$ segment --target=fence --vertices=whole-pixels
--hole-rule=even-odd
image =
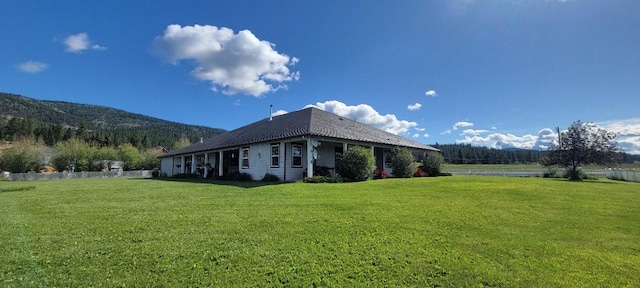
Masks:
[[[544,173],[549,171],[546,169],[543,168],[539,169],[448,169],[443,172],[448,172],[454,175],[471,175],[492,176],[515,177],[542,177]],[[598,169],[583,169],[582,171],[587,174],[592,175],[598,177],[606,177],[606,171]],[[557,172],[562,174],[565,172],[564,169],[558,169]]]
[[[130,177],[151,177],[151,170],[136,170],[134,171],[104,172],[65,172],[43,173],[13,173],[3,174],[3,176],[6,180],[17,181],[42,180],[69,179],[103,178]]]
[[[610,179],[617,180],[621,180],[635,182],[640,182],[640,171],[634,170],[619,170],[615,169],[617,170],[607,170],[606,173],[606,177]]]

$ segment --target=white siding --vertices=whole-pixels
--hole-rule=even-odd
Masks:
[[[271,143],[260,143],[249,146],[249,168],[244,168],[240,167],[240,172],[250,174],[254,180],[261,180],[263,176],[267,173],[271,173],[278,176],[281,179],[283,179],[283,160],[284,152],[282,143],[280,146],[280,168],[271,168]]]
[[[175,166],[181,162],[180,157],[164,157],[166,158],[161,158],[160,170],[162,176],[167,175],[165,176],[171,177],[175,175],[180,173],[180,169]]]

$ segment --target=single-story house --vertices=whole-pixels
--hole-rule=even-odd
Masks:
[[[297,180],[320,173],[336,175],[336,163],[341,157],[342,153],[352,145],[370,147],[371,153],[375,156],[377,168],[386,170],[391,175],[391,150],[396,147],[407,147],[418,160],[430,152],[440,152],[437,149],[373,127],[314,107],[310,107],[278,116],[274,116],[210,138],[180,149],[172,150],[160,157],[162,175],[173,176],[177,174],[199,174],[204,177],[223,176],[229,173],[248,173],[256,180],[260,179],[267,173],[275,174],[281,179],[287,181]]]

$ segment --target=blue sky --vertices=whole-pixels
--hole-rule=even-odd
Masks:
[[[618,134],[618,145],[628,152],[640,154],[640,0],[523,0],[339,1],[19,1],[4,1],[0,10],[0,31],[4,37],[0,50],[0,91],[36,98],[108,106],[163,119],[231,130],[269,116],[270,103],[276,113],[290,112],[312,105],[424,143],[468,143],[493,147],[544,148],[554,136],[553,127],[564,129],[577,120],[594,123]]]

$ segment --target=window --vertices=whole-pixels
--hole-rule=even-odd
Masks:
[[[302,167],[302,145],[300,144],[292,144],[292,167],[297,168],[295,167],[299,168]]]
[[[249,168],[249,147],[243,147],[242,150],[242,168]]]
[[[280,152],[279,146],[281,145],[277,144],[272,144],[271,147],[271,167],[277,168],[278,166],[279,168],[279,150]]]

